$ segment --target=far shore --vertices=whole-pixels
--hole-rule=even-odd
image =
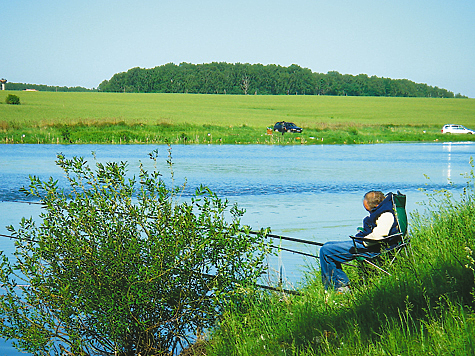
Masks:
[[[279,145],[346,144],[358,144],[400,142],[448,142],[475,141],[475,135],[453,135],[440,133],[444,124],[460,124],[475,129],[475,99],[396,98],[386,97],[362,97],[296,96],[167,94],[132,94],[85,92],[26,92],[4,91],[5,95],[13,93],[19,96],[21,105],[0,104],[0,142],[6,144],[167,144],[275,144]],[[292,122],[303,129],[303,133],[281,133],[273,131],[274,124],[280,121]]]

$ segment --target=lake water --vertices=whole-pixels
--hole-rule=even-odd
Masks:
[[[424,209],[419,204],[426,199],[420,188],[459,190],[466,184],[462,174],[471,170],[469,159],[475,152],[475,143],[397,143],[393,144],[363,145],[279,146],[249,145],[180,145],[172,147],[173,167],[175,184],[183,184],[186,178],[187,194],[203,183],[224,198],[247,210],[241,222],[255,228],[270,227],[274,234],[321,242],[345,239],[356,231],[366,213],[362,205],[362,197],[368,190],[399,191],[407,195],[408,212]],[[129,161],[130,174],[137,174],[139,161],[152,171],[153,165],[147,154],[157,148],[159,152],[158,168],[166,180],[169,176],[167,164],[168,150],[167,146],[132,145],[0,145],[0,234],[9,234],[4,226],[11,225],[18,226],[21,217],[38,216],[41,208],[37,205],[28,203],[18,189],[28,184],[28,175],[35,175],[45,179],[51,176],[64,183],[62,171],[55,165],[56,155],[61,152],[69,158],[73,156],[83,156],[93,162],[91,152],[95,152],[98,161]],[[316,266],[314,259],[287,252],[282,253],[268,261],[273,281],[280,274],[291,284],[298,284],[309,265]],[[282,241],[282,247],[317,255],[317,247]],[[0,248],[9,255],[13,250],[13,242],[6,238],[0,238]],[[8,345],[0,351],[0,355],[17,355]]]

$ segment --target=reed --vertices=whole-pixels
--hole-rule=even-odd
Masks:
[[[362,280],[356,270],[350,270],[353,293],[345,295],[324,292],[318,271],[309,269],[306,282],[299,288],[303,296],[287,295],[257,291],[242,305],[230,307],[219,325],[211,335],[207,355],[428,355],[467,355],[475,353],[474,273],[475,265],[475,228],[473,224],[475,217],[475,202],[474,177],[473,166],[465,192],[459,199],[446,191],[431,193],[426,212],[413,214],[411,221],[412,253],[400,256],[391,271],[391,276],[374,274]]]

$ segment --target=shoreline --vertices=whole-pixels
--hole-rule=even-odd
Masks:
[[[426,126],[388,125],[362,126],[358,127],[350,125],[335,129],[320,129],[304,128],[303,133],[285,133],[271,132],[245,126],[237,127],[186,125],[135,125],[131,126],[116,124],[103,126],[95,125],[61,125],[46,127],[25,127],[0,131],[0,144],[136,144],[140,145],[149,144],[185,144],[189,145],[204,144],[220,145],[225,144],[292,145],[373,144],[402,142],[406,143],[429,142],[475,142],[475,135],[465,134],[456,135],[450,134],[442,134],[438,128]]]

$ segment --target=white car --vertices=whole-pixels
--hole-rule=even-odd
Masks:
[[[467,128],[461,125],[447,124],[449,125],[444,125],[441,131],[443,133],[462,134],[475,134],[475,131]]]

